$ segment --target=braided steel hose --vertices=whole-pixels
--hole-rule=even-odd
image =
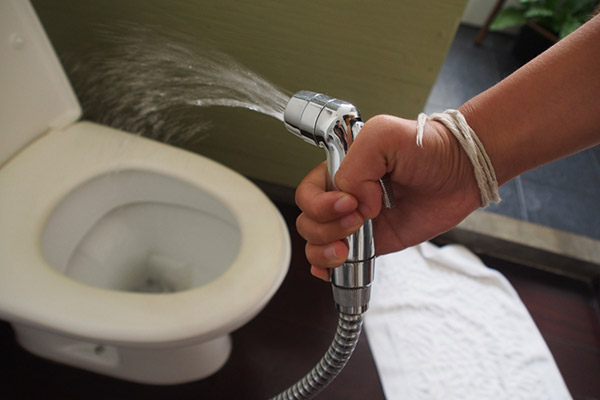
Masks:
[[[353,315],[340,313],[337,330],[332,343],[327,352],[313,369],[295,384],[270,400],[290,400],[311,399],[324,389],[330,383],[331,383],[343,368],[351,356],[358,342],[362,326],[362,315]]]

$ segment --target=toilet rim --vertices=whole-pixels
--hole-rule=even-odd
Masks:
[[[80,122],[64,130],[49,132],[0,169],[0,187],[11,188],[7,196],[0,196],[0,213],[3,221],[0,230],[0,317],[17,322],[106,342],[128,343],[137,345],[194,340],[205,340],[222,335],[244,324],[261,310],[281,284],[289,266],[290,248],[288,231],[280,214],[264,194],[244,177],[207,158],[157,142],[88,122]],[[50,267],[41,254],[41,233],[51,212],[72,189],[92,178],[113,171],[127,169],[147,171],[180,180],[209,193],[227,206],[238,223],[242,238],[238,256],[229,268],[217,280],[198,288],[167,294],[151,294],[122,292],[92,287],[73,280]]]

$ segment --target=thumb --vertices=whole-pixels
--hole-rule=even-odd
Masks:
[[[395,132],[405,124],[405,120],[395,117],[384,115],[379,115],[368,120],[351,146],[335,177],[335,185],[339,190],[354,195],[359,201],[358,209],[364,218],[369,219],[375,218],[381,211],[382,202],[381,198],[382,194],[379,179],[389,172],[393,170],[397,145],[394,142],[394,138],[398,136]]]

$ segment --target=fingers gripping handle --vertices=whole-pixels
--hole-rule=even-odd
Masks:
[[[289,101],[284,114],[284,122],[287,129],[292,133],[307,142],[322,148],[326,151],[328,171],[329,171],[328,190],[335,189],[333,184],[335,175],[347,152],[363,125],[359,111],[352,104],[314,92],[302,91],[295,94]],[[347,238],[349,250],[348,259],[343,265],[334,269],[332,275],[334,299],[339,311],[348,314],[361,314],[367,309],[370,296],[370,286],[374,278],[374,267],[375,255],[371,220],[366,220],[359,230]],[[380,180],[382,188],[384,206],[390,209],[393,204],[393,195],[385,177]]]

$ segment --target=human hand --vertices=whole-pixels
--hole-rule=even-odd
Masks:
[[[319,165],[306,176],[296,190],[296,202],[302,211],[296,222],[299,233],[307,241],[305,253],[312,266],[311,274],[329,281],[330,269],[344,263],[349,252],[344,239],[358,229],[365,219],[373,219],[376,254],[380,255],[400,250],[432,238],[452,228],[480,205],[480,195],[474,178],[472,166],[465,153],[449,131],[442,125],[436,122],[426,122],[423,138],[423,147],[418,147],[415,140],[416,122],[395,117],[381,115],[368,120],[349,150],[335,177],[335,184],[339,191],[325,192],[327,170],[324,163]],[[385,173],[389,174],[394,194],[396,206],[389,210],[382,209],[380,179]]]

